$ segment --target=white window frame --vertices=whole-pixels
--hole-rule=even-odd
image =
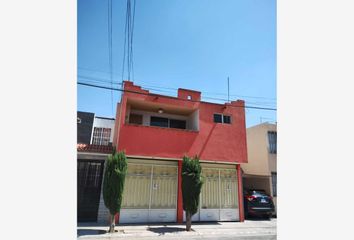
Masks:
[[[231,125],[232,123],[232,115],[225,114],[219,113],[213,113],[213,121],[214,123],[229,124]],[[215,122],[214,119],[214,115],[216,114],[221,115],[221,122]],[[229,116],[230,118],[230,123],[224,123],[224,116]]]
[[[111,128],[95,127],[94,126],[92,138],[92,143],[90,144],[97,145],[105,145],[105,146],[109,145],[110,141],[111,133],[112,133],[112,129]],[[109,130],[109,134],[108,136],[104,136],[104,134],[105,130]],[[99,131],[95,134],[95,130]]]

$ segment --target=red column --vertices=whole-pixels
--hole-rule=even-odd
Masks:
[[[240,222],[243,222],[244,220],[244,215],[243,198],[243,191],[242,180],[242,176],[240,164],[237,164],[236,167],[237,171],[238,187],[238,200],[239,212],[239,216]]]
[[[118,212],[115,216],[115,223],[119,224],[117,223],[119,223],[119,218],[120,214]]]
[[[118,212],[115,216],[115,224],[118,224],[119,222],[119,214]],[[108,214],[108,221],[110,225],[111,223],[111,216],[112,215]]]
[[[177,222],[179,223],[183,223],[183,206],[182,189],[182,176],[181,178],[182,172],[182,160],[178,160],[178,184],[177,209]]]

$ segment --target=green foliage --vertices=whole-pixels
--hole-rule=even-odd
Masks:
[[[183,209],[191,214],[191,216],[198,211],[199,201],[199,197],[204,180],[201,174],[202,169],[198,157],[196,156],[192,159],[187,156],[183,157],[182,170],[182,185],[183,205]]]
[[[114,215],[120,211],[121,207],[122,198],[124,187],[125,178],[127,170],[127,162],[126,157],[124,152],[118,152],[114,151],[111,155],[109,155],[106,161],[105,171],[103,185],[103,194],[104,202],[105,206],[110,210],[111,215]]]

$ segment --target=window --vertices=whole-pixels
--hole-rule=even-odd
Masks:
[[[138,114],[130,114],[129,119],[129,123],[132,124],[137,124],[142,125],[143,121],[143,116]]]
[[[214,114],[214,122],[216,123],[220,123],[231,124],[231,116],[219,114]]]
[[[109,128],[101,128],[95,127],[94,130],[93,134],[92,143],[94,145],[108,145],[110,141],[111,129]]]
[[[184,120],[171,119],[159,117],[155,117],[151,116],[151,119],[150,126],[154,126],[170,128],[185,129],[186,129],[186,121]]]
[[[269,131],[268,133],[269,149],[269,153],[276,154],[277,152],[277,132],[273,131]]]
[[[172,128],[182,129],[186,129],[186,121],[182,120],[169,119],[169,127]]]
[[[225,123],[230,124],[231,122],[231,117],[229,116],[224,115],[223,118],[223,123]]]
[[[169,123],[168,125],[168,118],[156,117],[151,116],[150,122],[150,126],[166,127],[168,127]]]
[[[220,114],[214,114],[214,122],[217,123],[222,123],[222,115]]]
[[[276,172],[272,172],[271,174],[272,178],[272,184],[273,196],[276,197],[277,195],[277,174]]]

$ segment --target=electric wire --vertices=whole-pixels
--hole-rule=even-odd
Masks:
[[[173,90],[178,90],[178,88],[152,85],[148,82],[139,80],[137,80],[133,82],[135,82],[142,86],[150,87],[155,88]],[[263,97],[259,96],[254,96],[244,95],[234,94],[230,93],[230,96],[237,97],[247,98],[260,99],[269,100],[269,102],[276,102],[276,98]],[[201,90],[204,93],[202,94],[218,95],[225,96],[228,94],[222,93],[205,91]],[[104,71],[95,70],[91,70],[87,68],[78,68],[86,71],[91,71],[93,72],[108,73]],[[85,78],[91,78],[93,77],[89,77],[85,76]],[[122,82],[121,85],[123,82],[123,76],[122,78]],[[141,83],[143,84],[140,84]]]
[[[78,76],[80,80],[83,80],[84,82],[95,83],[102,83],[106,84],[111,82],[110,81],[102,79],[95,78],[82,76]],[[171,95],[174,95],[178,89],[174,90],[167,90],[155,88],[150,87],[146,85],[141,85],[142,89],[154,91],[158,92],[167,93]],[[244,99],[246,103],[262,106],[266,105],[267,106],[273,106],[277,103],[269,102],[256,102],[245,99]],[[227,100],[228,99],[212,97],[204,92],[203,93],[203,98],[208,99],[226,102]],[[113,83],[118,85],[122,85],[122,83],[114,82]],[[171,89],[173,88],[168,88]]]
[[[125,29],[124,34],[124,48],[123,52],[122,73],[122,84],[124,80],[125,70],[127,71],[126,76],[127,74],[127,79],[131,81],[134,79],[134,71],[133,50],[133,37],[134,29],[135,15],[135,11],[136,1],[134,0],[132,5],[131,0],[127,0],[126,9]]]
[[[174,90],[166,90],[149,87],[148,87],[145,85],[141,85],[141,88],[145,90],[153,91],[158,92],[169,94],[172,96],[176,94],[176,91]],[[102,79],[98,79],[86,77],[79,76],[79,80],[81,80],[85,82],[86,83],[94,83],[107,84],[111,82],[107,81],[106,81]],[[256,102],[251,100],[251,101],[247,99],[242,99],[247,103],[248,103],[261,106],[272,106],[276,105],[276,103],[270,102]],[[203,98],[208,99],[226,102],[227,100],[228,99],[212,97],[210,95],[206,94],[205,95],[203,91]],[[117,82],[113,82],[113,83],[118,85],[122,85],[122,83]]]
[[[109,74],[111,86],[112,89],[113,87],[113,67],[112,48],[112,0],[108,0],[108,43],[109,61]],[[111,90],[111,106],[112,116],[114,111],[113,102],[113,90]]]
[[[129,90],[122,89],[118,88],[113,88],[91,84],[81,82],[77,82],[78,85],[88,86],[91,87],[104,89],[109,90],[113,90],[122,92],[137,93],[135,94],[148,95],[146,96],[153,95],[159,95],[157,94],[149,93],[145,93]],[[255,109],[264,110],[276,111],[278,109],[274,108],[270,108],[253,106],[246,106],[246,104],[243,108]],[[176,100],[194,102],[203,102],[201,101],[191,100],[185,99],[176,98]],[[239,107],[241,106],[228,105],[231,107]],[[164,96],[167,97],[169,96]]]

